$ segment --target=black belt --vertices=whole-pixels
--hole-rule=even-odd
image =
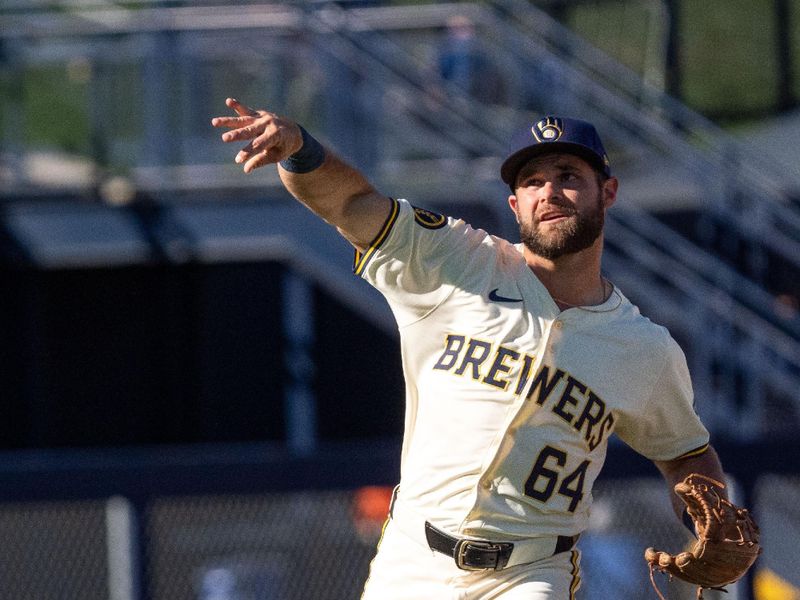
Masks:
[[[430,548],[453,558],[459,568],[467,570],[477,570],[488,569],[501,570],[506,566],[511,556],[514,546],[512,542],[492,542],[454,537],[438,529],[426,521],[425,526],[425,536]],[[553,555],[570,550],[577,540],[578,536],[558,536]]]

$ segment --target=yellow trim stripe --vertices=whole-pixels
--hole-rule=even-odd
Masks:
[[[380,232],[372,242],[367,250],[363,255],[356,250],[353,270],[356,275],[361,275],[366,265],[373,254],[380,246],[384,242],[396,220],[399,212],[399,204],[395,199],[390,199],[392,203],[392,207],[389,215]]]
[[[362,591],[360,597],[362,600],[366,592],[366,588],[371,576],[371,570],[372,564],[377,557],[377,552],[380,548],[381,544],[383,541],[385,535],[386,529],[392,517],[387,517],[382,526],[380,536],[376,546],[376,551],[375,555],[370,563],[368,572],[368,576],[363,586]]]
[[[581,581],[580,574],[579,560],[580,554],[578,550],[572,550],[571,554],[572,574],[572,580],[569,591],[569,600],[575,600],[575,595],[580,586]]]
[[[698,456],[706,452],[709,448],[709,444],[705,444],[705,445],[690,451],[679,456],[674,460],[688,458]]]

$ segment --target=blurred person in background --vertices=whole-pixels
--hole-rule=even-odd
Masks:
[[[468,96],[482,103],[498,103],[504,98],[503,82],[476,35],[474,25],[468,17],[461,15],[454,15],[447,20],[446,34],[439,49],[438,58],[439,75],[444,83],[451,85],[448,91],[461,95]]]

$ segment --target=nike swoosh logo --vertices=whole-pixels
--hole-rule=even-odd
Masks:
[[[489,300],[495,302],[502,302],[511,303],[522,302],[522,299],[518,299],[501,296],[497,293],[500,288],[496,288],[491,290],[488,296]]]

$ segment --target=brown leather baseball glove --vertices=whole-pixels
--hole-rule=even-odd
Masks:
[[[664,600],[655,582],[653,575],[655,569],[698,586],[697,598],[702,599],[703,588],[719,589],[740,579],[756,560],[761,551],[758,528],[747,510],[736,506],[721,496],[718,490],[724,489],[724,484],[705,476],[693,472],[674,487],[675,492],[687,506],[687,511],[694,523],[698,539],[685,551],[675,555],[649,548],[645,552],[645,559],[649,564],[651,581],[660,598]]]

